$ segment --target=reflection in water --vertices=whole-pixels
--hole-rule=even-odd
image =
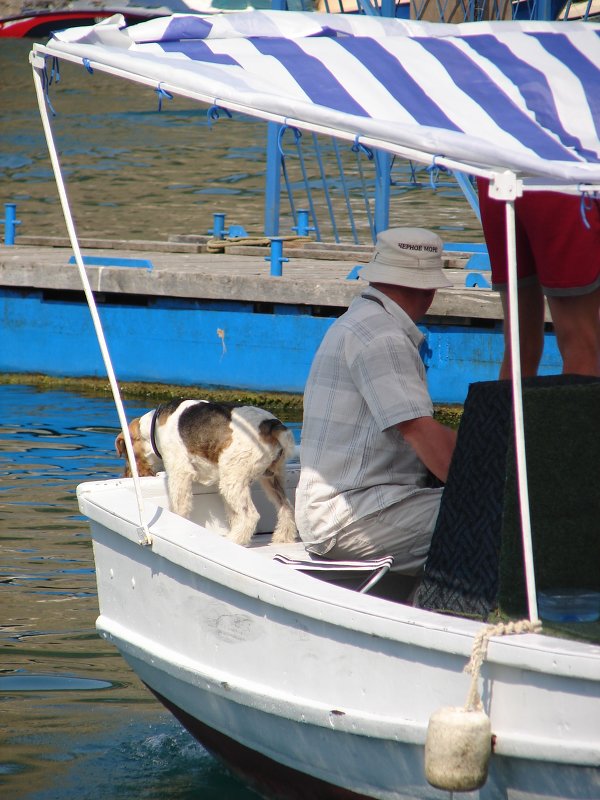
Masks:
[[[98,611],[92,550],[87,524],[76,505],[75,488],[81,481],[117,477],[123,468],[113,448],[119,421],[110,398],[84,397],[68,392],[39,391],[28,386],[0,386],[0,698],[0,797],[4,800],[114,800],[133,797],[161,800],[251,800],[257,796],[234,779],[168,715],[136,678],[113,647],[97,636],[94,626]],[[127,403],[127,413],[130,418],[148,409]]]
[[[53,126],[79,235],[132,239],[165,240],[171,234],[206,234],[212,229],[214,212],[226,213],[225,226],[239,225],[252,235],[263,232],[266,123],[224,116],[209,125],[204,106],[179,98],[163,102],[160,114],[155,92],[149,89],[63,62],[60,83],[51,87],[50,95],[55,112]],[[37,108],[28,57],[31,41],[5,39],[0,50],[0,106],[2,110],[3,145],[0,154],[1,202],[16,202],[21,234],[66,235]],[[410,189],[412,176],[408,163],[398,161],[392,173],[391,225],[434,227],[446,241],[482,241],[481,226],[454,183],[444,179],[436,192],[430,188],[430,174],[422,168],[416,177],[423,189]],[[341,241],[351,241],[344,194],[337,178],[337,159],[330,149],[324,155],[324,169],[333,186],[330,199],[319,192],[320,170],[315,158],[306,162],[323,240],[334,239],[333,229],[323,221],[328,198],[338,210]],[[355,189],[351,206],[360,241],[369,242],[369,215],[359,192],[360,169],[372,184],[373,164],[363,157],[360,168],[348,142],[340,145],[346,179]],[[281,143],[288,158],[289,182],[296,187],[302,173],[291,134]],[[294,222],[284,197],[280,233],[291,235]],[[295,196],[296,208],[308,207],[309,197],[301,194]],[[313,137],[304,133],[301,141],[308,150]]]

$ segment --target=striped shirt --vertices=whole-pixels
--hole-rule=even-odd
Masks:
[[[348,310],[328,330],[315,356],[306,385],[301,445],[301,474],[296,496],[296,519],[301,538],[318,552],[325,553],[334,543],[334,534],[347,525],[390,506],[425,487],[428,474],[426,468],[395,426],[401,422],[433,414],[433,405],[427,388],[425,370],[419,351],[424,336],[400,306],[370,285],[362,295],[354,299]]]

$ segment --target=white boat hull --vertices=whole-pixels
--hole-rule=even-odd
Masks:
[[[429,717],[441,706],[464,706],[470,679],[463,671],[481,623],[444,616],[330,585],[271,561],[275,552],[301,555],[301,545],[282,545],[258,544],[247,549],[233,544],[206,527],[223,527],[223,510],[217,494],[198,486],[193,523],[168,512],[164,481],[160,478],[141,479],[153,545],[144,547],[138,543],[139,516],[131,479],[84,484],[78,488],[80,507],[91,521],[100,605],[98,630],[116,646],[139,677],[196,737],[267,794],[288,798],[448,798],[450,793],[431,787],[424,778],[423,751]],[[484,706],[490,717],[495,744],[487,783],[469,796],[481,798],[597,800],[600,796],[600,647],[530,634],[492,639],[479,683]],[[273,524],[263,499],[258,498],[264,530]],[[289,488],[292,492],[297,471],[291,468]]]

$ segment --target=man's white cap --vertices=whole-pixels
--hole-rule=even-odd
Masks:
[[[360,277],[371,283],[382,283],[420,289],[437,289],[452,286],[452,282],[444,275],[442,259],[443,243],[439,236],[432,232],[421,228],[392,228],[378,234],[373,259],[359,271]]]

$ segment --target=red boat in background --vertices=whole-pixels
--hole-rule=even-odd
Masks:
[[[117,13],[123,15],[128,25],[159,17],[168,16],[174,13],[211,13],[257,9],[266,9],[271,7],[271,0],[165,0],[149,0],[137,2],[133,0],[78,0],[52,3],[45,0],[25,0],[21,2],[4,2],[0,1],[0,38],[17,38],[32,37],[38,39],[47,37],[54,31],[77,26],[92,25]],[[289,7],[301,4],[303,0],[290,0]]]
[[[106,10],[94,8],[87,10],[51,10],[29,11],[0,19],[0,37],[11,38],[23,38],[28,37],[37,38],[49,36],[52,31],[70,27],[94,24],[116,13],[122,13],[115,9]],[[162,14],[155,9],[151,10],[148,9],[148,13],[125,13],[124,16],[129,24],[163,15],[171,12],[167,11]]]
[[[45,0],[26,0],[19,6],[19,0],[0,1],[0,37],[22,38],[27,37],[39,38],[47,37],[54,31],[76,26],[91,25],[118,13],[123,15],[127,25],[177,13],[210,13],[257,10],[279,7],[280,0],[211,0],[148,0],[142,5],[133,0],[108,0],[68,0],[61,5],[59,0],[54,8]],[[306,11],[313,10],[330,13],[364,13],[368,15],[381,15],[382,0],[284,0],[283,6],[292,11]],[[600,0],[551,0],[546,9],[547,19],[596,19],[600,13]],[[512,17],[519,20],[538,18],[539,10],[533,10],[531,0],[512,0]],[[413,0],[413,12],[419,20],[440,21],[439,10],[433,12],[433,17],[424,9],[428,4],[423,0]],[[394,0],[394,17],[408,19],[411,15],[411,0]],[[467,13],[465,21],[475,21]],[[458,22],[458,18],[444,20]]]

